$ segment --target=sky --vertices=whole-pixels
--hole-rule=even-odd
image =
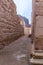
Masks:
[[[32,6],[32,0],[13,0],[15,3],[17,7],[17,14],[19,14],[23,16],[24,16],[29,19],[29,23],[31,23],[31,18]]]

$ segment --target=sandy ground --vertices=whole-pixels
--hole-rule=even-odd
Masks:
[[[2,50],[0,50],[0,65],[30,65],[29,61],[30,57],[31,46],[30,39],[26,36],[24,36],[22,37],[17,40],[13,42],[8,46],[7,46]]]

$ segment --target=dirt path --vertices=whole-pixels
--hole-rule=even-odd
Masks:
[[[11,43],[8,47],[7,45],[3,50],[0,50],[0,65],[30,65],[29,62],[26,61],[30,60],[27,58],[31,57],[29,55],[31,48],[30,40],[27,36],[23,36],[25,37],[22,37],[14,42],[12,42],[12,45]]]

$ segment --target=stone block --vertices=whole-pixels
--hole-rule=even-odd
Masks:
[[[36,25],[35,30],[35,35],[36,37],[43,36],[43,16],[36,16],[36,22],[35,27]]]
[[[35,8],[36,15],[43,15],[43,2],[37,2],[39,3],[35,3],[35,6],[36,10]]]

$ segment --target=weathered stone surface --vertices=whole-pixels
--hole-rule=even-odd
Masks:
[[[36,16],[36,25],[37,23],[35,30],[35,37],[43,36],[43,16]]]
[[[34,10],[33,15],[34,16],[33,19],[32,23],[33,21],[32,33],[33,37],[32,35],[33,39],[32,40],[33,43],[32,48],[33,48],[32,53],[32,59],[30,59],[31,64],[34,65],[43,65],[43,60],[42,62],[43,58],[43,0],[33,0],[33,12]]]
[[[39,37],[41,38],[37,37],[39,38],[35,39],[35,44],[34,48],[37,50],[43,50],[43,45],[42,41],[43,43],[43,38]]]
[[[23,35],[25,33],[23,32],[23,27],[20,25],[20,23],[19,23],[19,17],[17,16],[17,12],[16,12],[16,5],[14,3],[13,0],[0,0],[0,46],[2,45],[5,46],[5,45],[8,45],[9,43],[18,38],[19,36]],[[1,48],[1,47],[0,48]]]
[[[34,0],[37,2],[43,2],[43,0]]]
[[[43,2],[39,2],[37,3],[36,1],[35,6],[36,10],[34,11],[36,11],[36,15],[43,15]]]
[[[37,50],[37,47],[39,50],[43,50],[43,0],[35,0],[33,1],[33,10],[34,12],[33,12],[33,20],[32,20],[32,25],[34,26],[32,27],[33,40],[35,44],[35,50]],[[36,39],[38,39],[36,40]],[[37,40],[39,40],[37,41]]]

